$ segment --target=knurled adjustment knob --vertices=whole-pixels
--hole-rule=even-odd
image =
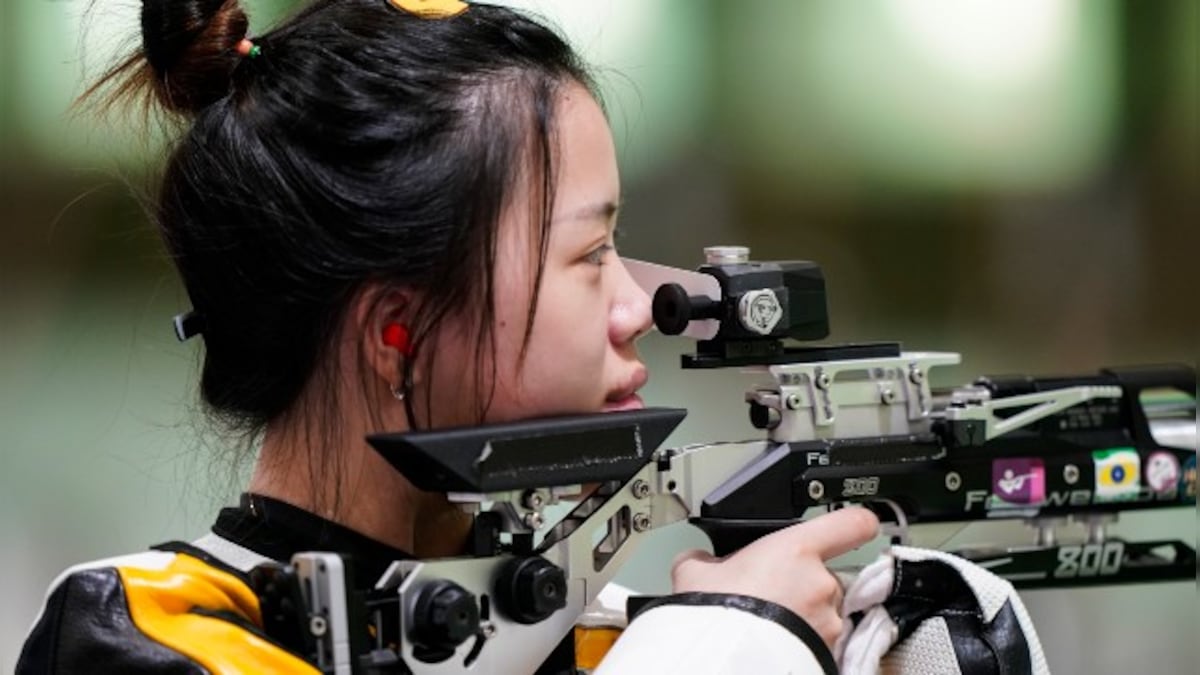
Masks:
[[[459,645],[480,631],[480,621],[478,605],[475,596],[453,582],[446,580],[439,580],[430,583],[420,590],[414,608],[412,629],[410,635],[414,645],[421,648],[419,658],[427,662],[437,662],[449,657]]]
[[[509,618],[519,623],[532,624],[543,620],[567,605],[567,583],[563,570],[541,557],[517,558],[506,565],[497,578],[496,598],[500,608]]]

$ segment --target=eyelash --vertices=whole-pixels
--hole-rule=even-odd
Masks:
[[[604,243],[587,254],[584,258],[585,262],[599,266],[604,264],[604,257],[608,252],[616,250],[614,245],[608,243]]]

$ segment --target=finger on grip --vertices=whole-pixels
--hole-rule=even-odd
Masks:
[[[832,559],[857,548],[867,543],[877,536],[879,529],[879,520],[870,510],[860,507],[846,507],[790,527],[775,534],[795,543],[800,550],[817,554],[823,560]]]

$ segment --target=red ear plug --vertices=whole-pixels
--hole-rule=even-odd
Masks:
[[[406,356],[412,356],[413,350],[408,331],[406,327],[398,323],[390,323],[384,326],[382,340],[384,344],[395,348]]]

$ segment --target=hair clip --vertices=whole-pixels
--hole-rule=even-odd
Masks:
[[[425,19],[437,19],[453,17],[463,13],[468,7],[467,3],[460,0],[388,0],[393,7]]]
[[[260,46],[256,44],[248,38],[244,38],[238,42],[235,48],[238,54],[247,58],[255,58],[261,55],[262,51]]]

